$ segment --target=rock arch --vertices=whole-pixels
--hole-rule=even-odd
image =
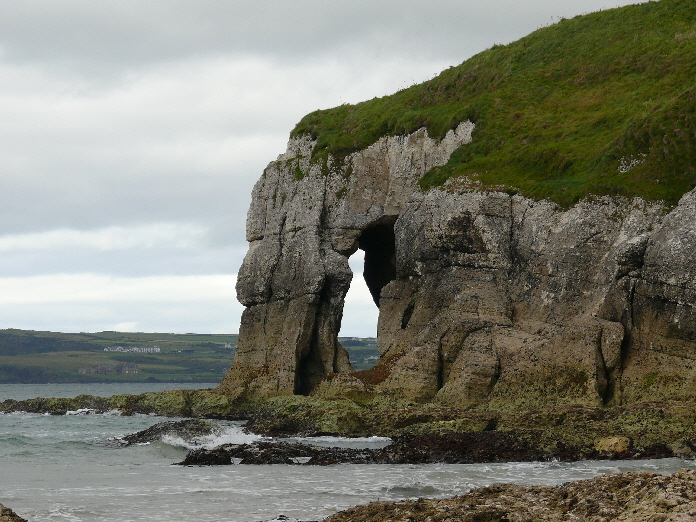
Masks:
[[[396,268],[393,225],[411,194],[417,191],[416,182],[430,168],[445,163],[456,148],[471,140],[472,122],[463,122],[439,141],[430,138],[424,128],[410,135],[384,138],[366,149],[351,155],[335,166],[331,158],[325,166],[310,161],[314,143],[307,137],[290,140],[287,151],[268,166],[254,188],[247,220],[247,237],[250,247],[238,275],[237,297],[245,307],[240,327],[238,348],[233,367],[219,388],[232,396],[250,400],[275,395],[310,394],[328,374],[353,372],[347,354],[337,341],[345,296],[352,278],[347,258],[361,246],[366,252],[366,269],[368,284],[376,301],[382,288],[394,278]]]
[[[433,166],[444,163],[455,148],[470,140],[472,125],[465,122],[441,141],[431,140],[424,129],[408,136],[385,138],[336,164],[311,163],[313,143],[309,138],[291,140],[287,152],[269,165],[255,187],[247,222],[248,252],[238,275],[237,297],[245,305],[236,359],[220,390],[240,400],[295,394],[345,395],[351,388],[413,401],[432,401],[463,408],[485,404],[493,408],[530,407],[559,403],[601,404],[661,398],[696,399],[696,370],[693,363],[696,346],[696,260],[696,190],[684,195],[678,206],[665,216],[661,204],[604,197],[583,201],[569,209],[507,193],[449,186],[444,190],[418,191],[416,181]],[[378,337],[381,362],[367,374],[355,374],[337,338],[342,318],[344,299],[353,277],[347,258],[361,247],[366,251],[365,273],[375,301],[379,303]]]

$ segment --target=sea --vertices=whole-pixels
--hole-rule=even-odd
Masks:
[[[669,459],[625,461],[542,462],[456,465],[361,465],[345,464],[329,466],[272,465],[240,465],[205,467],[185,467],[176,465],[192,447],[212,447],[220,443],[250,442],[261,437],[245,432],[242,422],[220,422],[221,434],[190,443],[174,438],[152,443],[126,446],[119,442],[120,438],[171,418],[141,415],[121,416],[114,412],[103,414],[71,412],[61,416],[22,413],[0,414],[0,502],[31,522],[56,521],[76,522],[131,521],[180,522],[184,520],[227,522],[255,522],[277,520],[280,515],[301,521],[320,520],[340,510],[377,500],[394,500],[425,497],[451,497],[495,482],[511,482],[530,485],[557,485],[570,481],[588,479],[603,473],[642,470],[666,474],[684,467],[696,469],[696,464],[693,460]],[[110,384],[0,385],[0,400],[42,397],[71,397],[83,394],[105,396],[180,388],[183,384]],[[384,447],[390,440],[382,438],[347,439],[336,437],[322,437],[313,439],[292,439],[329,446],[360,447]]]

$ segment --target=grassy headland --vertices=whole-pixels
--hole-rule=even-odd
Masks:
[[[464,176],[477,187],[499,187],[538,199],[547,198],[567,206],[590,194],[636,196],[675,204],[679,197],[696,186],[696,32],[696,4],[689,0],[659,0],[575,17],[541,29],[509,45],[493,47],[427,81],[382,98],[311,113],[301,120],[290,135],[308,135],[317,140],[312,160],[324,161],[329,153],[340,160],[352,152],[366,148],[383,136],[406,134],[426,126],[430,137],[442,137],[460,122],[469,119],[476,124],[472,143],[458,149],[446,165],[429,171],[419,182],[423,189],[443,184],[448,178]]]

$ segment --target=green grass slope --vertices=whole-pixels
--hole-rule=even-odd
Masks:
[[[493,47],[430,80],[386,97],[311,113],[301,120],[290,135],[310,135],[318,141],[313,152],[314,161],[324,161],[329,153],[340,160],[348,154],[365,148],[383,136],[405,134],[426,126],[431,137],[440,137],[466,118],[476,123],[472,144],[462,146],[444,166],[431,170],[419,182],[423,189],[440,185],[452,177],[465,176],[479,186],[506,188],[537,199],[547,198],[567,206],[590,194],[637,196],[674,205],[682,195],[696,185],[696,3],[692,0],[660,0],[579,16],[541,29],[510,45]]]
[[[0,383],[94,382],[220,382],[232,364],[237,342],[237,335],[110,332],[86,333],[63,333],[8,329],[0,331]],[[135,347],[160,346],[160,353],[105,352],[104,348],[112,346]],[[105,370],[124,364],[137,364],[138,373],[112,373]],[[101,371],[94,372],[81,370],[97,370],[101,367]]]

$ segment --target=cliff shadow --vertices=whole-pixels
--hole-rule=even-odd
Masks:
[[[396,246],[394,228],[394,221],[374,225],[365,230],[358,239],[359,248],[364,251],[364,269],[363,274],[365,281],[375,303],[379,309],[379,301],[382,288],[396,278]]]

